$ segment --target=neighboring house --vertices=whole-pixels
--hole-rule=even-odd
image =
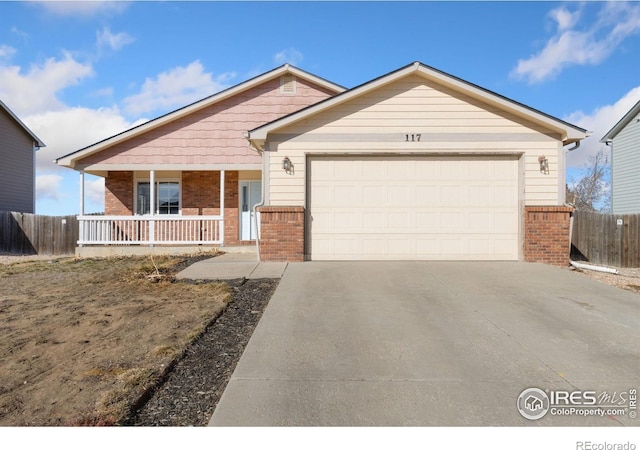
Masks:
[[[570,207],[564,206],[565,148],[589,136],[585,130],[417,62],[348,90],[287,65],[156,120],[59,159],[58,164],[105,177],[106,216],[81,216],[80,245],[143,244],[221,244],[233,246],[256,242],[254,207],[260,212],[259,252],[261,260],[525,260],[564,264],[568,263]]]
[[[611,202],[613,214],[640,214],[640,101],[599,141],[611,146]]]
[[[2,161],[0,165],[0,211],[8,211],[30,213],[35,213],[35,150],[46,145],[0,100],[0,157]]]

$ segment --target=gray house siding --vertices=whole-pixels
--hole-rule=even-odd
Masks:
[[[636,114],[618,133],[613,139],[611,144],[612,152],[612,181],[611,185],[612,191],[612,213],[617,214],[635,214],[640,213],[640,114]]]
[[[35,155],[33,138],[14,119],[8,112],[0,107],[0,211],[12,211],[33,213],[35,208],[34,201],[34,161]]]

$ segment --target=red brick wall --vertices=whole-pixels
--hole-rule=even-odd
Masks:
[[[220,173],[212,171],[184,171],[182,174],[182,180],[181,184],[182,192],[182,215],[215,215],[219,214],[219,207],[213,208],[219,204],[219,183]],[[224,176],[229,176],[226,172]]]
[[[134,195],[133,172],[109,172],[105,180],[105,215],[115,215],[124,216],[133,214],[133,199]]]
[[[260,257],[262,261],[288,261],[293,262],[304,261],[304,207],[284,207],[266,206],[258,208],[260,215]]]
[[[530,206],[525,208],[525,233],[524,256],[526,261],[533,262],[539,262],[566,267],[569,263],[570,245],[569,239],[570,227],[570,218],[573,208],[561,206]]]

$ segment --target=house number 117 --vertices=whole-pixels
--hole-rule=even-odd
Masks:
[[[405,134],[405,142],[419,142],[421,138],[421,134]]]

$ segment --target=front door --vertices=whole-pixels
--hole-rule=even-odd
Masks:
[[[253,207],[261,201],[261,181],[240,181],[240,208],[241,212],[240,227],[240,240],[255,240],[257,237],[256,223],[255,223]]]

